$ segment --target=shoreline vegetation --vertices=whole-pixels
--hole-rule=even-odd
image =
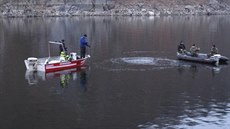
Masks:
[[[3,2],[7,0],[0,0],[0,17],[53,17],[76,16],[157,16],[180,15],[230,15],[230,2],[222,2],[225,0],[193,0],[193,2],[188,3],[182,3],[174,2],[177,0],[172,0],[172,2],[159,3],[155,2],[158,0],[152,0],[156,3],[150,2],[142,2],[149,0],[143,0],[139,3],[138,0],[123,0],[126,1],[134,1],[132,2],[119,2],[119,0],[85,0],[83,3],[82,0],[76,0],[73,2],[67,2],[67,0],[63,0],[63,2],[53,2],[58,0],[42,0],[29,0],[30,2],[23,0],[21,2],[11,2],[20,0],[10,0],[10,2]],[[77,3],[76,1],[81,1]]]

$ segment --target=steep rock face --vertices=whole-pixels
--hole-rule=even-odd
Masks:
[[[90,12],[103,11],[107,11],[113,9],[115,6],[115,1],[111,0],[0,0],[0,7],[2,14],[2,15],[9,16],[55,16],[80,15],[84,15],[83,11],[84,12]]]
[[[137,16],[141,16],[146,15],[144,16],[169,15],[201,15],[206,14],[210,15],[215,14],[230,14],[230,0],[0,0],[0,6],[1,16],[13,17],[26,16],[63,16],[86,15],[120,15]]]

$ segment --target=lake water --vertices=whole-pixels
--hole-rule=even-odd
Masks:
[[[22,18],[0,19],[0,128],[3,129],[150,129],[173,128],[212,129],[230,128],[230,69],[229,65],[214,66],[180,61],[176,60],[176,52],[178,44],[182,39],[188,49],[194,43],[200,47],[202,52],[208,53],[213,43],[217,45],[221,54],[230,57],[230,16],[175,16],[173,17],[80,17],[58,18]],[[43,57],[48,56],[48,41],[58,41],[64,39],[68,48],[68,52],[75,51],[79,52],[79,37],[86,32],[89,41],[91,48],[86,51],[92,56],[87,62],[87,67],[70,70],[54,73],[45,74],[40,72],[36,73],[27,73],[24,63],[24,59],[31,57]],[[51,51],[51,55],[55,55],[59,52],[58,47],[53,47]]]

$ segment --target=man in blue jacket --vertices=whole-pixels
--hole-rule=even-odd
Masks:
[[[81,58],[85,58],[86,48],[87,47],[85,46],[90,47],[90,45],[88,45],[87,38],[86,40],[87,36],[85,33],[80,39],[80,56]]]

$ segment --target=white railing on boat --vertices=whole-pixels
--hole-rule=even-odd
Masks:
[[[62,45],[62,43],[57,41],[49,41],[50,44],[53,44]]]

